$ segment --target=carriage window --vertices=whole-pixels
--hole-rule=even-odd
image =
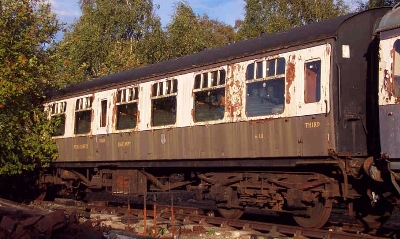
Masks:
[[[285,58],[281,57],[283,58],[279,58],[266,61],[266,76],[259,78],[259,71],[257,71],[257,79],[247,78],[246,85],[247,90],[246,95],[246,115],[250,117],[257,116],[269,115],[274,114],[279,114],[283,112],[284,108],[285,80]],[[257,63],[257,68],[262,68],[262,64]]]
[[[225,70],[219,70],[201,74],[195,76],[194,105],[194,112],[195,110],[194,119],[195,122],[201,122],[215,120],[219,120],[224,118],[225,108]],[[201,81],[203,81],[202,88],[196,88],[198,76],[199,76]],[[204,81],[208,81],[209,78],[211,82],[211,86],[208,84],[204,84]]]
[[[138,87],[134,87],[132,88],[122,89],[117,92],[117,116],[116,129],[118,130],[131,129],[135,128],[137,124],[138,108]]]
[[[246,79],[249,80],[254,79],[254,71],[255,65],[256,64],[252,63],[248,65],[247,68],[246,75]]]
[[[75,128],[74,130],[75,134],[82,134],[89,133],[91,129],[92,113],[92,97],[84,97],[76,100],[75,115]]]
[[[66,116],[65,111],[66,113],[66,107],[67,103],[65,102],[59,102],[51,105],[51,112],[50,112],[52,121],[53,120],[56,120],[58,123],[55,130],[52,135],[55,136],[61,136],[65,134],[65,124]]]
[[[178,83],[176,79],[172,79],[174,80],[170,80],[159,82],[153,84],[152,101],[152,126],[159,126],[170,125],[175,124],[176,120],[176,100]]]
[[[394,82],[393,95],[397,97],[400,96],[400,40],[396,40],[394,44],[394,60]]]
[[[107,117],[107,100],[102,100],[101,103],[101,112],[100,123],[100,127],[106,127]]]
[[[321,72],[321,60],[315,60],[317,61],[306,62],[305,65],[305,76],[304,81],[305,79],[304,97],[305,103],[310,103],[319,102],[321,98],[321,78],[320,80]]]

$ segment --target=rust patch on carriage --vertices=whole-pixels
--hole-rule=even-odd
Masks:
[[[269,117],[267,118],[262,119],[250,120],[249,123],[251,124],[264,123],[270,121],[274,121],[276,119],[280,119],[278,118]]]
[[[241,116],[242,102],[243,87],[239,80],[234,80],[239,78],[234,76],[236,75],[234,74],[238,74],[242,68],[239,64],[230,64],[227,68],[226,91],[225,109],[227,113],[228,112],[230,120]]]
[[[286,73],[286,104],[290,104],[291,100],[290,88],[295,78],[295,60],[296,56],[294,55],[293,55],[289,57],[289,60],[287,64]]]
[[[137,110],[137,124],[135,128],[135,131],[137,131],[139,123],[140,123],[140,110]]]

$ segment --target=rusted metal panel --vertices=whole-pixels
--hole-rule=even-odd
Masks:
[[[10,233],[13,232],[16,226],[17,222],[10,218],[6,216],[3,216],[1,221],[0,224],[0,228],[4,230],[5,230]]]
[[[232,64],[227,67],[226,91],[225,109],[228,115],[229,121],[235,121],[235,119],[240,118],[242,114],[242,108],[243,104],[242,100],[244,95],[244,83],[243,81],[244,75],[243,71],[244,67],[242,64]]]
[[[329,127],[330,129],[329,119],[324,115],[320,115],[316,117],[312,116],[301,117],[298,122],[299,126],[302,130],[301,139],[301,143],[299,142],[302,146],[303,150],[303,155],[318,156],[327,154],[329,147],[330,149],[329,140],[330,140],[329,135]]]
[[[62,227],[62,226],[67,224],[66,218],[63,210],[57,210],[57,211],[50,213],[43,217],[35,226],[38,231],[42,233],[45,232],[51,231],[57,227],[57,228]]]
[[[117,170],[113,172],[112,194],[137,194],[141,195],[145,194],[145,193],[147,189],[147,179],[145,175],[139,171],[137,170]]]
[[[57,143],[60,148],[60,155],[64,155],[57,162],[99,161],[106,162],[133,160],[171,160],[194,159],[212,159],[219,160],[223,158],[264,158],[327,155],[328,140],[327,142],[328,124],[325,115],[315,115],[315,116],[288,118],[277,118],[272,120],[230,123],[211,125],[201,125],[185,128],[165,129],[137,132],[128,132],[91,137],[85,137],[58,139]],[[96,150],[95,145],[96,137],[98,145]],[[66,149],[62,147],[70,147]]]
[[[286,69],[286,96],[285,94],[286,100],[286,104],[290,104],[291,100],[291,98],[290,89],[295,79],[295,62],[296,56],[294,55],[290,56],[289,57]]]

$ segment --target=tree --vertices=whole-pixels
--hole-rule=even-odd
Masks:
[[[45,90],[57,84],[53,77],[53,66],[54,56],[48,47],[55,39],[55,35],[61,26],[55,16],[51,11],[50,5],[39,0],[2,0],[0,4],[0,123],[0,175],[14,175],[48,166],[49,161],[57,157],[57,148],[51,137],[52,127],[45,114],[42,105]]]
[[[167,25],[167,30],[168,38],[167,42],[169,58],[177,57],[199,52],[206,48],[212,48],[228,44],[234,42],[235,33],[233,27],[217,21],[209,19],[208,15],[196,16],[191,7],[185,2],[178,2],[175,6],[175,10],[171,23]]]
[[[156,63],[168,59],[167,41],[167,33],[162,29],[160,17],[154,16],[150,25],[151,26],[148,30],[144,32],[143,39],[144,40],[138,41],[136,52],[136,60],[139,65],[147,65]]]
[[[237,36],[237,40],[241,40],[259,36],[263,33],[273,33],[308,24],[310,22],[316,22],[332,18],[344,14],[348,12],[348,7],[343,0],[277,0],[273,1],[267,0],[246,0],[246,11],[244,21],[240,25]]]
[[[67,29],[63,39],[59,44],[57,49],[60,55],[59,68],[60,78],[64,79],[65,83],[78,82],[110,74],[140,65],[137,61],[136,54],[136,50],[139,41],[143,41],[146,36],[157,27],[158,22],[154,15],[154,10],[152,0],[117,0],[113,1],[105,0],[86,0],[80,2],[82,13],[81,17],[68,29]]]
[[[368,0],[366,1],[359,1],[357,2],[358,8],[357,6],[357,11],[361,11],[374,8],[386,6],[393,6],[398,3],[400,2],[400,0]]]

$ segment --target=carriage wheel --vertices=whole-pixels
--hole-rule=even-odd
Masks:
[[[243,215],[244,211],[240,209],[234,209],[218,208],[218,212],[220,213],[222,217],[229,219],[238,219]]]
[[[315,202],[313,206],[309,207],[307,210],[308,217],[295,216],[293,217],[297,224],[302,227],[307,228],[320,228],[325,225],[325,224],[328,220],[331,213],[332,209],[333,200],[330,200],[320,199],[320,201]]]

